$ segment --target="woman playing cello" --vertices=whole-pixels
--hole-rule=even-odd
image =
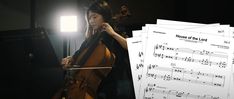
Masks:
[[[128,59],[127,44],[125,37],[125,36],[119,33],[118,34],[116,29],[113,25],[112,14],[109,6],[107,2],[101,1],[99,1],[94,3],[88,8],[86,16],[87,23],[86,37],[85,41],[82,44],[80,48],[73,56],[69,56],[65,58],[62,60],[63,68],[68,68],[72,66],[73,64],[77,63],[77,57],[86,55],[80,54],[82,50],[80,49],[84,49],[91,45],[93,46],[92,43],[89,44],[89,42],[93,42],[93,43],[98,42],[98,44],[107,48],[111,54],[112,58],[114,57],[114,60],[111,65],[112,68],[108,75],[103,79],[101,81],[98,85],[98,87],[95,91],[95,95],[89,95],[93,97],[91,98],[100,99],[130,99],[134,98],[133,88],[130,70]],[[98,37],[102,38],[95,41],[94,41],[97,37]],[[90,47],[88,48],[94,49],[95,47]],[[101,37],[97,35],[101,33]],[[89,53],[89,50],[85,52]],[[97,53],[100,54],[104,54],[102,53]],[[96,60],[98,59],[94,59],[94,61]],[[93,55],[88,55],[91,56]]]

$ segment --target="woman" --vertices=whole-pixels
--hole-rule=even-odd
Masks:
[[[118,99],[122,98],[126,99],[130,99],[134,98],[133,91],[132,81],[131,76],[127,53],[127,44],[126,40],[123,36],[116,32],[115,27],[110,26],[113,23],[112,18],[112,14],[110,8],[107,3],[103,1],[99,1],[92,4],[87,11],[87,14],[86,19],[88,23],[86,34],[86,40],[87,40],[92,37],[97,33],[101,33],[101,32],[105,31],[106,35],[105,33],[102,43],[115,55],[115,61],[112,67],[112,70],[108,76],[104,79],[102,81],[99,88],[98,88],[96,97],[94,98],[101,99]],[[69,56],[63,59],[62,62],[65,68],[69,67],[72,62],[73,62],[73,58]],[[84,42],[81,46],[81,47],[84,46]],[[78,53],[79,51],[75,52]]]

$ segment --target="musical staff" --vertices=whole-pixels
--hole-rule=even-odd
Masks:
[[[175,67],[173,68],[159,67],[156,65],[151,65],[151,63],[148,67],[147,77],[150,77],[154,79],[161,79],[165,81],[172,81],[170,80],[178,81],[194,83],[198,84],[214,86],[220,87],[224,87],[225,77],[224,75],[211,74],[207,73],[198,72],[191,70],[190,71],[188,70],[176,68]],[[155,72],[148,72],[152,69],[159,71],[164,71],[169,72],[162,75],[163,74],[158,74],[154,71]],[[180,73],[180,77],[175,75],[173,74],[176,73]],[[193,77],[189,79],[188,76]],[[204,78],[206,79],[201,79]],[[188,77],[185,77],[186,76]],[[206,81],[203,81],[204,80]]]
[[[155,53],[154,51],[153,55],[156,57],[162,58],[163,59],[164,58],[176,60],[179,60],[187,62],[192,62],[199,63],[203,65],[210,65],[208,66],[216,65],[221,68],[225,68],[227,66],[227,62],[222,61],[218,62],[209,61],[209,59],[195,59],[191,57],[180,57],[167,55],[159,53]]]
[[[176,48],[164,46],[164,45],[157,44],[154,46],[154,50],[160,50],[158,49],[162,50],[166,50],[178,52],[188,53],[192,54],[203,55],[211,56],[215,57],[226,58],[229,56],[224,53],[223,54],[219,54],[212,52],[204,50],[200,51],[198,50],[194,50],[186,48]]]
[[[178,97],[181,99],[220,99],[220,97],[216,96],[209,95],[203,94],[205,95],[199,95],[181,91],[173,90],[169,90],[156,88],[156,84],[148,84],[148,85],[144,90],[144,98],[142,99],[153,99],[156,97],[153,95],[157,94],[155,95],[163,97],[161,98],[163,99],[174,99]],[[148,93],[150,93],[149,92],[154,94],[149,95],[145,95]],[[157,99],[160,97],[156,98]]]

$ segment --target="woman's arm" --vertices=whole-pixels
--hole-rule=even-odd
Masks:
[[[115,39],[116,39],[119,44],[125,49],[127,49],[127,43],[126,39],[114,31],[112,27],[107,23],[103,23],[103,29],[110,35]]]

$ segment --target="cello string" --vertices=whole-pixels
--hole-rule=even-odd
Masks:
[[[82,67],[78,68],[69,68],[65,70],[82,70],[85,69],[83,70],[88,69],[111,69],[113,67]]]

